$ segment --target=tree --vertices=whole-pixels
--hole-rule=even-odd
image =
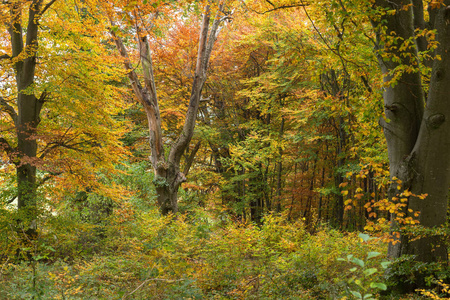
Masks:
[[[35,136],[37,128],[40,122],[40,113],[48,94],[45,90],[39,96],[32,91],[35,80],[37,60],[39,25],[40,19],[45,13],[57,0],[53,0],[46,3],[42,0],[2,2],[8,7],[2,8],[2,21],[7,23],[11,46],[11,53],[2,55],[2,59],[8,60],[12,64],[15,74],[15,86],[17,94],[17,110],[2,97],[0,99],[2,110],[7,112],[13,121],[16,132],[17,144],[16,149],[4,138],[0,139],[2,147],[7,153],[16,156],[12,159],[16,164],[18,192],[18,209],[33,208],[36,204],[36,167],[35,162],[37,151],[37,142]],[[23,28],[23,14],[29,14],[25,34]],[[32,223],[32,231],[36,225]],[[9,11],[10,17],[6,17]]]
[[[404,189],[403,197],[409,196],[407,215],[411,215],[415,212],[420,212],[419,221],[426,228],[436,228],[446,223],[448,195],[450,180],[450,154],[447,150],[450,142],[450,128],[448,121],[450,110],[448,103],[448,87],[450,83],[450,54],[447,50],[450,46],[450,33],[448,26],[450,19],[450,1],[433,1],[428,4],[429,21],[426,20],[422,1],[397,0],[393,1],[376,0],[374,4],[371,19],[377,32],[377,44],[380,68],[384,75],[385,86],[383,96],[387,121],[381,120],[387,142],[391,177],[394,182],[390,190],[391,199],[396,199]],[[447,261],[447,251],[441,236],[434,235],[422,236],[418,239],[411,240],[407,232],[403,232],[400,238],[390,244],[388,253],[392,258],[405,254],[415,255],[418,261]],[[429,79],[423,71],[429,65],[433,66]],[[392,230],[401,231],[397,223]],[[425,200],[420,199],[422,194],[427,194]],[[401,187],[396,183],[397,178],[401,181]]]
[[[134,23],[139,52],[139,61],[142,67],[143,75],[143,80],[140,79],[130,60],[126,46],[118,32],[116,23],[110,14],[112,28],[110,32],[114,38],[118,50],[124,61],[124,66],[136,99],[141,103],[147,116],[150,135],[151,161],[155,175],[153,182],[156,188],[158,201],[162,214],[174,213],[178,212],[178,188],[186,179],[186,174],[190,168],[181,171],[180,166],[181,160],[192,139],[202,92],[207,77],[206,75],[213,47],[219,31],[219,26],[228,16],[223,12],[224,4],[220,4],[210,29],[211,9],[210,5],[206,5],[203,14],[199,38],[197,59],[188,108],[186,113],[183,127],[175,142],[171,146],[167,156],[164,149],[164,144],[160,110],[153,71],[153,66],[148,34],[145,23],[141,22],[143,13],[154,6],[144,2],[140,5],[136,5],[133,9],[128,9],[131,13],[125,12],[127,18],[134,14]],[[146,16],[152,19],[157,17],[159,11],[156,10]],[[189,155],[190,159],[193,159],[193,155]],[[189,161],[185,165],[190,166]]]
[[[103,44],[92,47],[94,41],[101,39],[101,35],[97,32],[95,22],[84,14],[81,5],[71,1],[49,1],[37,0],[33,1],[3,1],[0,13],[1,34],[0,53],[1,78],[0,89],[0,123],[2,135],[0,142],[4,164],[15,165],[16,171],[15,180],[10,180],[5,188],[13,186],[12,199],[18,197],[18,209],[20,213],[25,212],[31,219],[31,233],[35,233],[37,226],[35,222],[39,205],[38,188],[49,182],[53,188],[50,194],[52,201],[57,199],[57,191],[63,190],[67,193],[80,187],[84,188],[88,187],[98,192],[99,185],[96,179],[99,169],[106,173],[112,173],[115,165],[126,152],[119,141],[124,129],[124,122],[116,117],[127,106],[118,102],[120,90],[116,66],[118,62],[110,59],[105,39]],[[110,99],[102,105],[98,104],[100,99]],[[2,169],[2,177],[9,171]],[[105,67],[98,68],[100,60]],[[103,118],[92,118],[92,115],[99,115]],[[21,222],[27,219],[21,216]]]

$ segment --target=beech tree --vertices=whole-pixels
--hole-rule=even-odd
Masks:
[[[82,14],[81,4],[70,1],[43,0],[23,1],[1,1],[0,20],[0,147],[3,163],[9,167],[1,169],[1,179],[12,178],[10,171],[15,166],[17,176],[12,180],[6,180],[1,192],[11,187],[8,203],[17,198],[19,213],[25,212],[21,219],[35,220],[39,206],[38,188],[46,183],[52,183],[51,199],[55,200],[60,194],[87,187],[98,191],[99,184],[96,175],[101,170],[109,174],[113,173],[114,165],[126,152],[119,141],[124,129],[123,122],[111,116],[119,114],[125,106],[118,96],[121,91],[114,85],[118,79],[116,63],[105,49],[107,45],[95,45],[102,37],[96,29],[97,24]],[[111,100],[99,105],[97,100],[106,98]],[[37,225],[31,221],[31,233],[35,232]],[[103,118],[91,118],[98,114]],[[104,65],[99,68],[100,60]]]
[[[0,103],[2,110],[8,113],[15,126],[17,142],[17,147],[13,147],[5,138],[0,138],[0,144],[7,153],[15,156],[11,159],[16,163],[18,192],[18,209],[35,206],[36,182],[36,167],[35,162],[37,151],[37,142],[35,137],[36,129],[40,122],[40,112],[48,94],[45,91],[36,95],[32,90],[35,79],[35,74],[37,62],[39,23],[42,16],[57,0],[52,0],[44,3],[44,0],[35,0],[33,1],[3,1],[2,5],[6,6],[2,11],[2,21],[6,23],[10,39],[11,53],[4,53],[1,58],[8,61],[12,64],[15,74],[15,83],[17,91],[17,110],[4,98],[0,96]],[[23,28],[23,14],[29,14],[25,32]],[[10,14],[10,18],[6,18],[7,10]]]
[[[450,143],[450,127],[448,121],[450,114],[450,105],[448,105],[448,88],[450,84],[450,33],[449,29],[450,17],[450,1],[433,1],[428,4],[428,17],[426,19],[422,0],[377,0],[374,4],[371,19],[377,33],[377,48],[380,68],[384,75],[385,86],[383,94],[386,118],[381,120],[387,142],[391,177],[394,182],[390,193],[391,199],[409,196],[408,205],[405,212],[410,215],[418,211],[420,224],[426,228],[437,228],[445,223],[447,214],[447,203],[450,180],[450,154],[447,150]],[[416,259],[423,261],[434,261],[447,260],[447,252],[442,236],[432,235],[423,235],[411,241],[409,233],[402,233],[399,239],[395,239],[389,246],[388,255],[394,258],[404,254],[416,255]],[[421,72],[427,65],[432,66],[430,78],[422,76]],[[400,231],[398,224],[394,224],[393,231]],[[418,196],[426,194],[425,200]]]
[[[215,10],[213,20],[211,20],[212,9],[209,4],[205,6],[202,18],[198,46],[198,53],[196,65],[188,107],[185,118],[183,127],[175,142],[171,146],[167,155],[164,148],[165,143],[161,123],[161,117],[155,80],[153,72],[153,66],[149,40],[151,38],[142,17],[146,10],[151,10],[146,17],[152,19],[157,18],[158,10],[151,11],[155,6],[144,1],[141,5],[137,5],[131,10],[129,6],[124,8],[126,19],[134,24],[139,53],[139,63],[142,68],[143,78],[139,76],[129,57],[127,48],[122,38],[118,32],[120,25],[113,19],[111,10],[110,21],[112,26],[110,32],[114,39],[118,50],[123,59],[132,90],[137,100],[143,107],[147,117],[149,129],[149,142],[151,150],[150,160],[153,167],[155,176],[153,182],[156,188],[158,201],[162,214],[174,213],[178,212],[178,190],[182,182],[186,181],[186,177],[198,146],[191,153],[185,167],[182,171],[180,166],[181,160],[192,139],[203,88],[207,77],[208,66],[214,44],[216,40],[220,24],[229,17],[223,10],[225,4],[221,3]]]

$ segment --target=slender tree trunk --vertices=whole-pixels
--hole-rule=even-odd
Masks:
[[[277,163],[277,168],[276,189],[276,196],[277,200],[276,205],[276,210],[277,212],[281,212],[281,199],[282,179],[283,165],[282,163],[283,151],[281,147],[279,149],[279,158],[278,156],[279,161]],[[282,118],[279,134],[280,141],[282,139],[284,131],[285,120],[286,119]]]
[[[17,147],[13,148],[4,138],[0,139],[3,147],[11,156],[12,160],[16,165],[16,169],[18,189],[18,209],[25,213],[21,222],[26,218],[32,223],[28,225],[27,233],[36,233],[36,192],[37,188],[36,179],[37,143],[35,135],[40,121],[40,112],[46,96],[45,91],[38,99],[31,89],[35,79],[35,72],[37,61],[36,54],[38,47],[39,20],[42,15],[56,0],[50,1],[44,6],[42,0],[35,0],[28,3],[21,3],[20,1],[4,2],[9,6],[11,21],[8,28],[11,44],[11,54],[5,55],[2,59],[10,59],[14,66],[17,92],[17,111],[0,96],[0,107],[9,114],[13,121],[16,129]],[[26,29],[22,29],[22,17],[25,10],[28,14],[28,21]]]

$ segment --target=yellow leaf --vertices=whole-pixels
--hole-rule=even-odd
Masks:
[[[355,198],[360,199],[365,195],[363,193],[359,193],[355,195]]]

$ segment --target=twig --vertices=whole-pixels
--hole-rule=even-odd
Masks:
[[[143,286],[145,284],[150,281],[162,281],[170,283],[179,282],[184,280],[185,279],[174,280],[158,278],[151,278],[147,279],[143,282],[134,290],[128,294],[123,296],[122,299],[123,300],[127,299],[125,298],[129,296],[130,296]]]

